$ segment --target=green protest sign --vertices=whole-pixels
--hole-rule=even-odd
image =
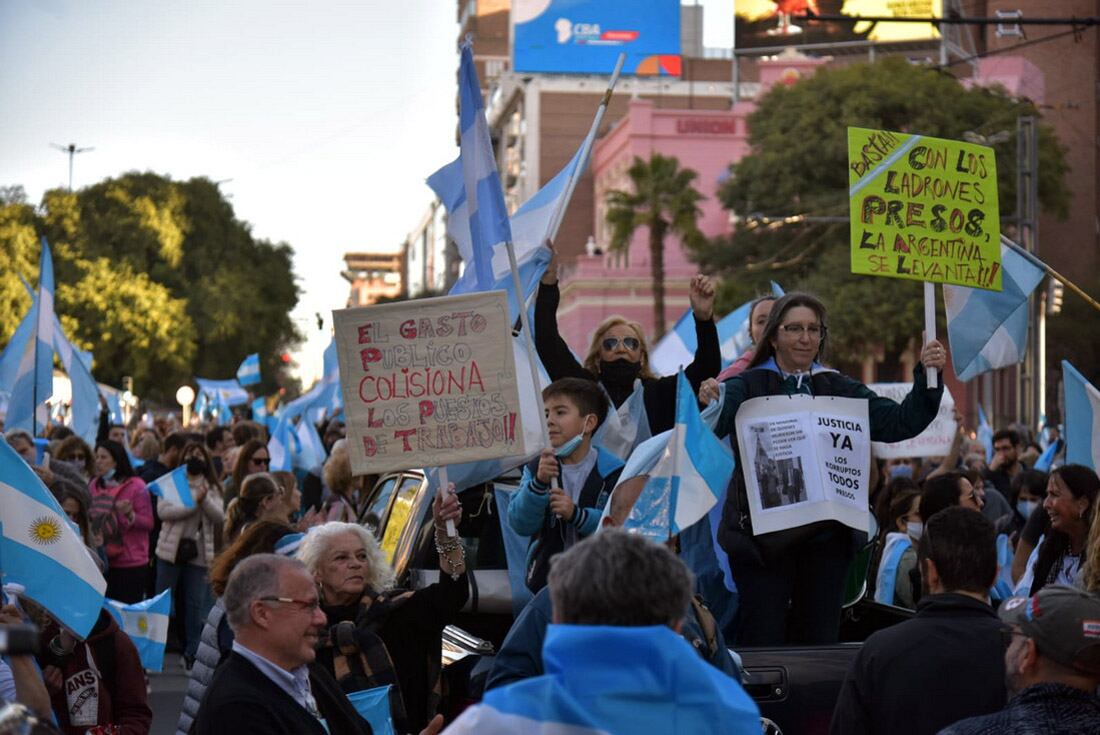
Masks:
[[[1000,291],[1001,282],[999,213],[995,153],[990,147],[956,141],[901,133],[849,127],[848,132],[851,233],[851,267],[853,273],[958,285]]]

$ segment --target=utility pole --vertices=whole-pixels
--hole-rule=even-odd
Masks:
[[[1039,257],[1038,146],[1038,124],[1035,116],[1022,116],[1017,119],[1017,183],[1016,200],[1017,238],[1022,248]],[[1038,291],[1030,296],[1028,304],[1029,326],[1027,356],[1020,369],[1017,387],[1017,409],[1020,421],[1033,428],[1037,423],[1045,403],[1042,397],[1045,386],[1040,382],[1045,370],[1041,362],[1042,356],[1040,327],[1042,300]]]
[[[73,185],[73,159],[76,154],[92,151],[95,147],[79,147],[75,144],[71,143],[66,146],[54,143],[51,143],[52,146],[59,150],[68,154],[69,158],[69,179],[68,190],[72,193]]]

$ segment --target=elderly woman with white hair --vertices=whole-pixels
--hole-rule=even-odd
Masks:
[[[436,545],[440,562],[440,581],[419,590],[394,590],[395,576],[372,533],[357,524],[332,522],[313,528],[302,542],[297,555],[316,578],[329,629],[316,659],[330,671],[347,693],[391,684],[391,711],[398,732],[420,732],[435,713],[438,702],[442,629],[452,622],[465,603],[469,593],[464,551],[459,538],[446,535],[447,520],[459,524],[462,507],[453,491],[436,496],[432,508]]]

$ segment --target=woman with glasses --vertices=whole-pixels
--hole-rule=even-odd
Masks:
[[[223,495],[227,505],[236,497],[246,477],[259,472],[267,472],[270,467],[270,454],[265,443],[256,438],[248,440],[242,445],[235,461],[230,479],[225,483]]]
[[[737,466],[725,503],[718,539],[727,554],[740,599],[733,637],[742,645],[772,645],[784,643],[823,644],[837,641],[846,574],[855,550],[851,531],[837,522],[825,522],[757,536],[753,532],[739,447],[734,443]],[[812,295],[791,292],[775,302],[748,370],[726,381],[726,395],[715,431],[719,437],[735,434],[735,418],[742,403],[756,397],[774,395],[840,396],[867,400],[872,441],[896,442],[916,436],[935,419],[943,392],[942,379],[935,390],[927,388],[925,366],[942,370],[947,361],[942,345],[934,340],[925,344],[914,372],[914,388],[901,404],[879,396],[863,384],[820,365],[827,351],[827,316],[825,306]]]
[[[432,510],[440,572],[438,582],[416,590],[394,589],[395,574],[373,534],[359,524],[327,523],[311,530],[303,539],[297,555],[315,577],[329,630],[318,650],[317,659],[336,679],[345,693],[391,684],[390,701],[396,732],[419,732],[436,713],[439,698],[441,637],[444,627],[453,622],[469,596],[469,582],[466,576],[465,551],[460,537],[447,537],[446,522],[451,519],[458,528],[463,510],[454,492],[440,493],[433,499]]]
[[[68,463],[83,479],[86,484],[94,474],[95,468],[93,452],[87,443],[82,438],[74,435],[61,441],[54,456],[56,460]]]
[[[221,546],[224,511],[221,489],[211,456],[201,442],[188,442],[181,454],[181,462],[186,468],[186,478],[194,503],[193,507],[187,507],[164,498],[159,499],[156,510],[162,524],[156,547],[156,593],[173,588],[173,598],[181,601],[175,606],[185,614],[181,625],[184,641],[184,658],[189,669],[194,659],[204,621],[213,601],[206,579],[208,569]]]
[[[555,263],[551,262],[542,278],[536,299],[534,328],[536,348],[552,382],[569,376],[597,381],[605,388],[614,407],[618,408],[634,394],[640,380],[650,435],[655,435],[672,427],[674,421],[677,377],[673,375],[659,378],[650,370],[647,346],[642,325],[619,316],[609,317],[597,327],[583,364],[579,363],[559,333],[556,317],[560,297]],[[689,297],[693,313],[697,347],[694,361],[684,369],[694,392],[698,392],[703,380],[716,376],[721,368],[721,356],[716,325],[713,320],[714,286],[706,276],[698,275],[691,280]]]

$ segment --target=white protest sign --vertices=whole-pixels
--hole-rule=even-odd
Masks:
[[[409,301],[333,311],[334,323],[352,468],[356,475],[427,466],[437,466],[523,454],[523,435],[507,300],[503,291]]]
[[[887,459],[918,457],[943,456],[948,454],[957,429],[957,423],[954,417],[955,402],[946,385],[936,418],[922,433],[910,439],[893,443],[872,442],[874,454],[877,458]],[[871,390],[881,397],[889,398],[901,404],[912,389],[913,383],[878,383],[867,385]]]
[[[760,397],[743,402],[737,413],[736,430],[754,534],[761,534],[784,530],[824,520],[836,520],[854,529],[867,532],[869,519],[868,498],[870,442],[867,400],[837,397],[796,395]]]

